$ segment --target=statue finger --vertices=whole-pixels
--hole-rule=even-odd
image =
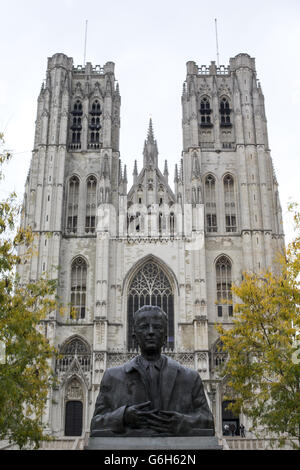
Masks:
[[[170,418],[167,418],[160,416],[156,414],[151,414],[147,415],[149,420],[150,419],[151,419],[159,423],[168,423],[170,422]]]
[[[170,423],[163,422],[159,422],[150,418],[147,419],[147,424],[153,426],[157,426],[155,427],[160,428],[169,429],[170,425]]]
[[[172,432],[170,428],[166,427],[159,426],[154,424],[149,424],[148,427],[148,429],[151,429],[161,433],[170,433]]]
[[[159,413],[161,415],[171,416],[175,414],[177,412],[171,411],[160,410]]]
[[[175,418],[181,419],[180,418],[183,416],[180,413],[171,411],[160,411],[160,416],[163,416],[170,419]]]
[[[146,410],[142,409],[138,412],[141,413],[147,414],[151,413],[157,415],[158,415],[158,410],[156,409],[150,409]]]
[[[138,412],[139,415],[147,417],[148,416],[153,416],[157,417],[158,416],[155,410],[142,410]]]
[[[139,403],[141,404],[134,405],[136,409],[141,409],[146,407],[150,405],[151,403],[151,401],[146,401],[148,402]]]

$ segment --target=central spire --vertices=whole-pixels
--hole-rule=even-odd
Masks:
[[[149,121],[149,125],[148,132],[147,141],[150,142],[154,143],[154,137],[152,121],[151,117]]]
[[[144,153],[143,151],[144,159],[144,167],[157,167],[158,163],[158,152],[156,140],[154,138],[152,119],[150,117],[149,124],[147,138],[144,145]]]

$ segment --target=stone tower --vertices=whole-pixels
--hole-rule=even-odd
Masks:
[[[220,434],[225,419],[238,421],[238,417],[226,416],[222,407],[224,385],[214,369],[225,358],[219,349],[215,323],[220,322],[231,327],[233,306],[223,304],[222,299],[231,300],[231,283],[241,281],[243,271],[256,271],[273,266],[274,257],[283,247],[282,219],[276,179],[269,151],[263,93],[256,77],[255,60],[245,53],[231,59],[228,67],[216,67],[214,62],[208,67],[189,62],[182,97],[183,150],[180,164],[175,166],[174,189],[170,188],[168,164],[165,160],[163,172],[159,169],[158,148],[151,119],[144,146],[142,170],[134,161],[132,187],[127,192],[127,169],[122,167],[119,151],[120,105],[119,89],[114,76],[114,64],[110,61],[102,68],[88,63],[83,67],[74,67],[72,59],[62,54],[55,54],[48,62],[47,77],[39,96],[34,149],[25,191],[23,225],[30,225],[36,233],[36,256],[19,270],[24,281],[36,279],[45,271],[58,280],[58,295],[65,308],[63,313],[53,313],[44,323],[45,334],[61,353],[61,358],[54,364],[59,384],[50,394],[45,422],[53,435],[78,435],[88,430],[101,378],[105,369],[124,362],[137,354],[131,334],[133,313],[144,304],[160,305],[169,315],[167,353],[200,373],[215,417],[217,430]]]

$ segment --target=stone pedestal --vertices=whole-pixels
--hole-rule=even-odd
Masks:
[[[217,436],[176,436],[168,437],[170,436],[158,437],[159,436],[151,437],[127,437],[89,437],[88,445],[84,448],[87,450],[130,450],[134,451],[139,450],[186,450],[190,449],[197,450],[222,450],[222,446],[219,445]]]

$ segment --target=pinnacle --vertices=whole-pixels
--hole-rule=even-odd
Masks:
[[[148,167],[150,166],[157,167],[157,159],[158,153],[156,140],[154,139],[154,135],[152,123],[152,119],[150,117],[147,139],[145,140],[144,149],[143,154],[144,152],[144,167]]]
[[[165,161],[164,170],[164,174],[165,176],[168,175],[168,164],[166,159]]]
[[[152,120],[150,117],[149,123],[148,134],[147,139],[148,141],[153,143],[154,141],[154,136],[153,129]]]
[[[174,178],[174,182],[178,182],[179,181],[178,172],[178,167],[176,163],[175,166],[175,171]]]
[[[108,157],[105,156],[104,161],[103,172],[103,176],[104,178],[109,177],[110,173]]]
[[[119,183],[121,182],[122,178],[122,166],[120,158],[119,160]]]

